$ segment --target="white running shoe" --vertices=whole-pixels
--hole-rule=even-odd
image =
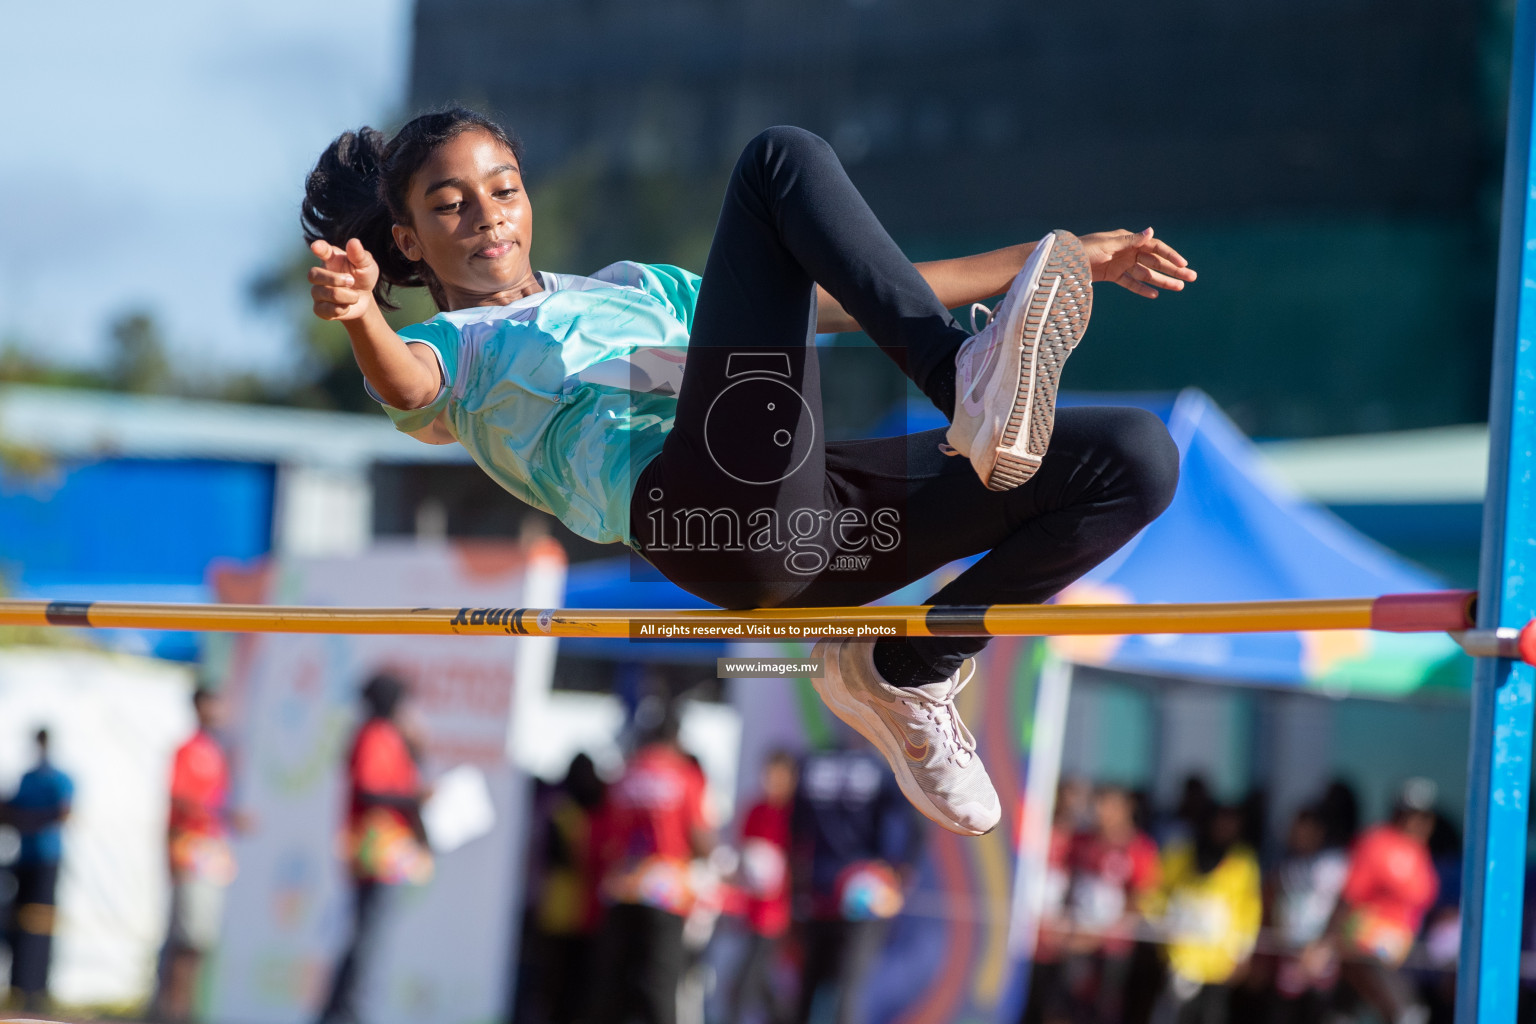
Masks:
[[[1020,486],[1034,474],[1046,452],[1054,424],[1056,393],[1063,363],[1085,332],[1092,308],[1091,268],[1078,237],[1059,229],[1041,239],[986,326],[977,331],[957,352],[956,404],[946,439],[957,454],[968,456],[985,486],[996,492]]]
[[[882,680],[873,663],[873,644],[866,641],[827,640],[818,643],[812,653],[824,659],[824,677],[813,680],[814,688],[834,714],[874,744],[889,763],[904,795],[921,814],[947,829],[962,835],[978,836],[993,830],[1002,818],[999,797],[976,751],[976,741],[959,717],[953,700],[974,674],[974,660],[968,660],[953,678],[919,687],[896,687]]]

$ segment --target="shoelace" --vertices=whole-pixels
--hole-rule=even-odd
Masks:
[[[943,739],[947,754],[954,763],[961,767],[966,767],[976,755],[977,744],[974,736],[960,719],[954,708],[955,698],[968,684],[975,674],[974,662],[967,661],[966,666],[969,670],[944,699],[925,699],[905,702],[918,711],[926,715],[934,724],[938,735]]]
[[[977,301],[970,308],[970,322],[973,335],[978,334],[990,324],[993,314],[992,309]],[[977,316],[979,310],[986,318],[986,322],[978,325]]]

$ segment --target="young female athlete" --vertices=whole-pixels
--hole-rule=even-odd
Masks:
[[[749,142],[731,175],[703,278],[674,267],[622,261],[584,278],[532,269],[532,219],[520,145],[492,120],[454,108],[414,119],[389,140],[369,128],[340,136],[308,177],[302,223],[323,266],[310,269],[315,315],[343,322],[368,385],[399,428],[429,443],[461,443],[504,488],[592,541],[625,543],[682,588],[725,608],[866,604],[961,557],[984,556],[933,596],[933,604],[1041,603],[1114,552],[1163,510],[1176,487],[1178,454],[1158,419],[1124,407],[1054,410],[1058,372],[1089,321],[1093,281],[1111,281],[1149,298],[1195,279],[1185,260],[1148,230],[1076,236],[1057,230],[1037,243],[914,266],[885,233],[823,140],[799,128],[771,128]],[[832,710],[882,750],[911,802],[929,818],[961,834],[984,834],[1000,821],[999,800],[953,704],[984,638],[941,636],[821,643],[827,669],[815,686]],[[863,329],[951,421],[948,429],[872,441],[828,442],[823,424],[814,334]],[[442,313],[396,334],[380,314],[393,286],[427,286]],[[962,331],[948,310],[1007,292],[986,327]]]

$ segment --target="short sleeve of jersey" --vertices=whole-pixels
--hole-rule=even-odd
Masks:
[[[410,795],[415,788],[414,781],[415,770],[403,743],[390,727],[369,723],[359,734],[352,759],[351,772],[353,784],[359,791],[390,795]]]
[[[1368,833],[1358,841],[1351,857],[1341,896],[1347,904],[1358,905],[1370,899],[1376,886],[1379,862],[1381,855],[1380,845],[1376,833]]]
[[[604,268],[591,275],[592,279],[642,290],[667,305],[675,317],[691,332],[701,279],[698,275],[673,265],[639,263],[624,261]]]
[[[174,799],[197,801],[205,800],[213,784],[211,767],[204,752],[194,740],[182,745],[174,755],[172,774],[171,794]]]
[[[771,821],[772,813],[767,804],[759,803],[751,808],[742,827],[742,837],[766,839],[772,835]]]
[[[1131,890],[1137,894],[1143,894],[1157,888],[1160,883],[1160,865],[1156,845],[1147,836],[1139,835],[1131,843],[1130,852],[1132,864],[1132,871],[1130,881]]]
[[[365,380],[365,386],[370,396],[380,403],[397,429],[405,433],[414,433],[428,427],[445,409],[450,399],[458,372],[459,330],[447,321],[435,319],[426,322],[409,326],[399,331],[399,336],[409,343],[425,345],[434,352],[442,374],[443,383],[435,399],[424,407],[413,410],[400,410],[386,404]]]

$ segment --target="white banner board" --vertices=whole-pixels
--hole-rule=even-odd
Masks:
[[[236,781],[237,803],[255,818],[255,828],[235,844],[240,873],[230,890],[210,1007],[211,1019],[229,1024],[293,1024],[314,1018],[327,990],[334,962],[350,930],[351,894],[340,849],[346,790],[344,765],[360,714],[358,688],[379,669],[393,670],[413,687],[409,709],[425,735],[424,779],[482,774],[491,813],[453,849],[438,854],[432,881],[397,892],[361,999],[367,1024],[480,1024],[505,1016],[514,958],[529,797],[527,776],[508,759],[518,749],[521,730],[536,724],[550,685],[555,641],[544,637],[273,635],[240,637],[230,667],[240,768]],[[257,590],[269,601],[288,604],[475,607],[558,606],[563,590],[564,558],[557,545],[540,542],[527,553],[509,546],[391,545],[354,558],[282,560],[254,580],[225,586],[224,600],[247,600]]]

